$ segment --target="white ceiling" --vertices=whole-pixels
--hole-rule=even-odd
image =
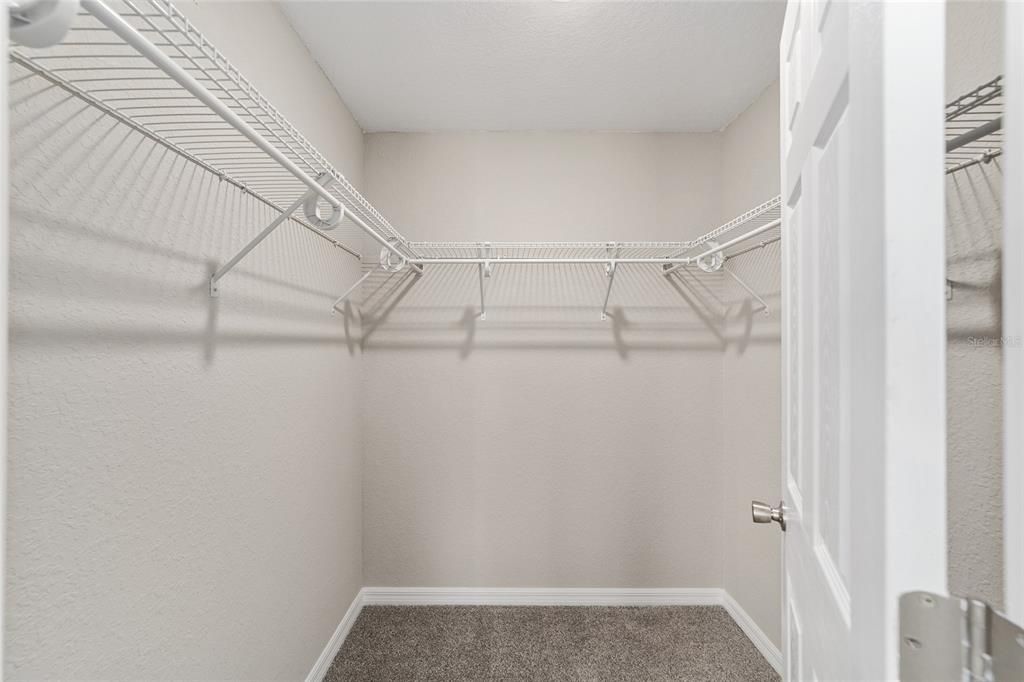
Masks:
[[[540,2],[285,2],[283,10],[362,127],[367,131],[540,130],[719,131],[747,107],[766,86],[778,77],[778,44],[784,9],[782,2],[596,2],[547,0]]]

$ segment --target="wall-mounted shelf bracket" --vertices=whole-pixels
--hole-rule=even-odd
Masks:
[[[316,205],[319,194],[316,190],[310,189],[277,216],[274,220],[213,274],[210,280],[210,297],[219,297],[219,280],[238,264],[243,259],[258,245],[294,214],[300,207],[305,206],[308,217],[316,224],[318,229],[334,229],[344,216],[344,210],[335,207],[335,211],[327,220],[320,218]],[[335,179],[331,175],[324,173],[317,177],[317,182],[326,188]]]
[[[490,242],[486,242],[480,250],[480,258],[485,260],[478,264],[479,285],[480,291],[481,311],[479,319],[486,322],[485,291],[485,278],[489,279],[493,271],[493,263],[490,259],[492,256],[492,250]]]
[[[614,260],[610,260],[606,266],[606,275],[608,279],[608,283],[601,313],[601,320],[604,321],[608,319],[607,309],[611,291],[613,286],[618,263]],[[621,249],[617,247],[615,242],[609,242],[607,250],[609,257],[616,259],[620,256]]]
[[[752,297],[761,305],[761,312],[766,316],[770,316],[770,308],[764,299],[760,296],[742,279],[732,271],[724,264],[720,268],[735,281]]]
[[[369,271],[362,276],[340,296],[336,299],[332,305],[332,314],[344,312],[343,304],[353,292],[354,292],[372,275],[380,269],[375,269]]]

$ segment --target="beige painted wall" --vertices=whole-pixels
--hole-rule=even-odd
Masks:
[[[657,274],[635,268],[619,272],[612,300],[613,320],[599,321],[605,278],[602,268],[570,266],[552,269],[499,267],[489,284],[487,321],[478,321],[477,273],[438,266],[390,297],[373,293],[366,314],[365,397],[365,579],[369,586],[516,586],[719,587],[725,535],[721,523],[721,342],[680,295]],[[720,135],[513,133],[375,134],[366,136],[366,181],[369,198],[413,237],[437,239],[675,239],[698,235],[715,224],[720,213]],[[369,291],[396,285],[378,281]]]
[[[48,678],[171,679],[301,679],[308,673],[362,583],[360,426],[355,395],[359,385],[359,356],[349,348],[340,321],[327,313],[332,298],[358,274],[358,264],[292,225],[276,233],[224,280],[222,298],[210,300],[206,282],[212,263],[222,262],[272,218],[268,210],[173,154],[33,77],[12,88],[11,378],[6,679]],[[362,134],[276,8],[263,3],[179,3],[195,22],[334,163],[360,183]]]
[[[712,331],[692,296],[634,270],[620,274],[609,323],[597,320],[604,274],[569,266],[544,273],[500,269],[488,286],[489,320],[478,321],[475,272],[444,268],[419,281],[375,278],[363,319],[365,358],[324,304],[358,274],[356,265],[295,230],[276,235],[225,281],[223,299],[213,303],[203,293],[205,274],[269,218],[265,210],[134,134],[29,79],[12,91],[12,384],[7,676],[11,677],[300,677],[307,672],[362,583],[388,585],[581,586],[725,586],[775,642],[779,641],[779,533],[749,523],[749,500],[779,498],[779,318],[734,318],[724,337]],[[553,134],[370,135],[365,138],[367,193],[408,236],[435,239],[674,239],[695,235],[778,192],[777,86],[772,86],[721,135]],[[950,277],[959,283],[950,309],[950,588],[1001,602],[999,346],[999,251],[999,163],[960,173],[948,181]],[[365,142],[357,126],[275,8],[266,4],[182,3],[182,10],[360,187]],[[998,71],[998,4],[950,3],[950,97]],[[777,304],[777,252],[765,251],[734,265]],[[732,296],[730,286],[711,280],[715,295]]]
[[[609,322],[597,319],[606,278],[600,268],[499,269],[488,285],[488,321],[479,321],[476,273],[441,267],[420,280],[375,277],[362,313],[362,339],[348,337],[343,320],[323,313],[332,298],[358,275],[358,266],[296,228],[275,234],[225,280],[219,301],[205,296],[207,273],[271,218],[268,211],[152,143],[30,79],[14,89],[10,515],[6,673],[8,677],[297,678],[308,672],[360,585],[728,587],[772,637],[769,588],[736,570],[733,544],[744,531],[750,492],[731,478],[752,448],[723,426],[727,400],[750,400],[751,414],[772,414],[770,381],[745,394],[730,383],[730,368],[761,352],[758,340],[741,352],[714,315],[732,293],[720,277],[706,277],[706,289],[675,286],[636,267],[618,273]],[[725,177],[744,137],[761,135],[747,114],[726,134],[689,135],[576,133],[372,135],[365,138],[365,182],[370,197],[408,236],[435,239],[676,239],[694,236],[759,200],[760,166],[735,183]],[[362,186],[364,144],[359,130],[274,6],[258,3],[182,5],[194,22],[358,186]],[[747,475],[743,484],[761,491],[777,481],[777,464],[762,486]],[[752,434],[770,435],[770,422],[751,416]],[[770,333],[756,371],[770,373]],[[771,532],[760,528],[751,545],[770,547]]]
[[[729,346],[723,356],[723,391],[721,421],[723,434],[723,491],[722,514],[726,540],[723,564],[723,585],[777,645],[781,645],[781,534],[775,525],[761,526],[751,523],[750,503],[753,498],[775,504],[781,497],[781,356],[779,326],[780,279],[780,242],[731,260],[728,266],[762,295],[770,305],[770,317],[744,310],[731,318]],[[722,146],[722,218],[730,217],[779,194],[779,90],[777,81],[724,131]]]
[[[1001,289],[1002,189],[1004,182],[1001,160],[977,165],[946,176],[946,213],[947,277],[954,283],[953,299],[947,303],[947,375],[949,586],[952,592],[984,599],[999,607],[1003,602],[1002,405]],[[947,100],[951,100],[1002,73],[1003,6],[1002,2],[951,2],[947,4]]]
[[[634,270],[612,292],[613,320],[598,321],[604,273],[567,268],[549,276],[530,269],[499,269],[488,285],[488,320],[478,321],[477,273],[451,269],[428,273],[426,278],[371,285],[366,345],[365,504],[367,585],[727,587],[775,642],[779,642],[779,532],[751,526],[749,499],[779,495],[779,349],[777,317],[753,320],[749,335],[738,333],[741,295],[718,277],[706,277],[707,290],[676,291],[648,271]],[[367,135],[366,186],[373,200],[413,234],[438,239],[675,239],[694,236],[778,193],[777,86],[771,88],[722,135],[587,134],[381,134]],[[737,266],[778,304],[778,251],[770,248]],[[704,303],[714,313],[728,306],[732,320],[704,319]]]

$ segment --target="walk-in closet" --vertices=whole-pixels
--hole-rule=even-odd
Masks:
[[[939,651],[981,661],[973,640],[949,644],[928,611],[987,613],[993,642],[1011,642],[1024,595],[1024,550],[1012,540],[1024,517],[1014,422],[1018,300],[1002,284],[1019,276],[1009,221],[1024,212],[1008,185],[1024,156],[1014,54],[1024,55],[1024,10],[1003,2],[595,2],[587,0],[368,2],[157,0],[10,0],[6,14],[8,290],[3,676],[10,680],[694,680],[927,679]],[[1001,644],[984,654],[999,681],[1017,664]]]

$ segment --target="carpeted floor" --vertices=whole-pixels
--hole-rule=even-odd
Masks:
[[[365,606],[325,678],[326,682],[429,680],[486,680],[745,681],[775,682],[780,679],[722,607],[652,607],[384,606]]]

